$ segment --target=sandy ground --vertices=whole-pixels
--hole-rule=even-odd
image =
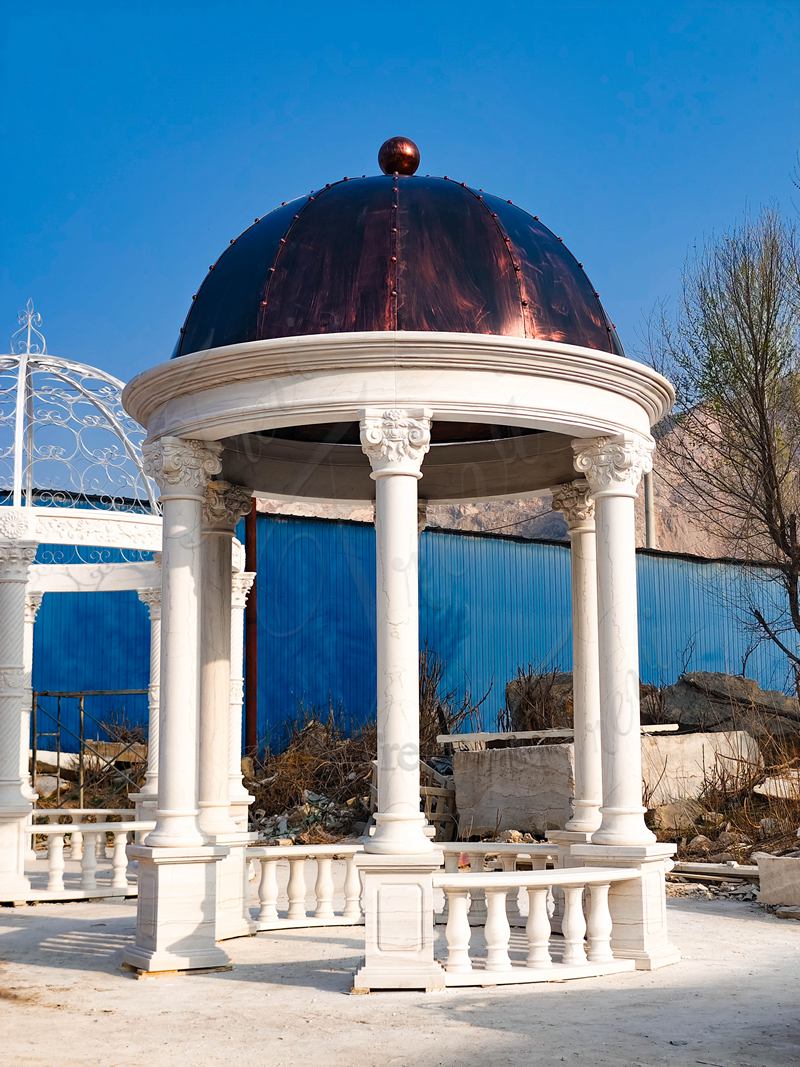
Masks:
[[[615,1065],[715,1065],[733,1067],[800,1064],[800,924],[777,919],[751,904],[680,899],[668,902],[673,936],[685,956],[681,964],[653,973],[642,972],[570,983],[434,993],[374,993],[368,996],[347,996],[360,951],[360,929],[297,931],[227,942],[235,967],[231,972],[136,981],[120,972],[121,948],[132,935],[135,908],[131,903],[52,904],[0,910],[0,1062],[5,1067],[95,1067],[234,1064],[283,1065],[463,1065],[550,1064]]]

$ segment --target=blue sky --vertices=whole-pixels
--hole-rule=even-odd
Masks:
[[[800,194],[790,183],[800,144],[800,0],[712,3],[696,2],[403,3],[139,3],[21,3],[2,8],[3,225],[0,273],[0,340],[4,345],[28,296],[42,309],[50,351],[105,367],[125,378],[169,356],[192,293],[229,239],[276,204],[340,176],[375,172],[379,143],[397,132],[413,137],[422,148],[422,172],[453,175],[511,199],[542,217],[585,264],[629,351],[639,348],[644,322],[657,300],[673,298],[689,246],[764,204],[776,202],[795,215]]]

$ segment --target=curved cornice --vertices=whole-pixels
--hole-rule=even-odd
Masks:
[[[655,371],[628,358],[556,342],[501,336],[400,331],[319,335],[250,342],[199,352],[163,363],[135,377],[125,388],[122,401],[131,415],[148,428],[155,414],[165,405],[236,383],[280,381],[285,385],[319,374],[358,374],[364,381],[364,401],[370,403],[368,381],[370,373],[404,369],[434,376],[444,371],[460,373],[468,379],[471,374],[492,372],[573,383],[612,393],[638,404],[652,427],[666,415],[674,401],[674,391],[669,382]]]

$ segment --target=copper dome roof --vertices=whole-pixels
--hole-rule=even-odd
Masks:
[[[582,268],[562,241],[535,217],[507,201],[446,178],[393,174],[342,180],[282,206],[258,220],[231,243],[210,270],[194,299],[173,355],[262,339],[341,332],[404,330],[506,335],[558,341],[622,355],[622,347],[593,287]]]

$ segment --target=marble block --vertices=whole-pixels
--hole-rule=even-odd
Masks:
[[[779,905],[800,905],[800,858],[792,857],[778,857],[759,855],[757,859],[760,885],[759,901],[766,904]]]

